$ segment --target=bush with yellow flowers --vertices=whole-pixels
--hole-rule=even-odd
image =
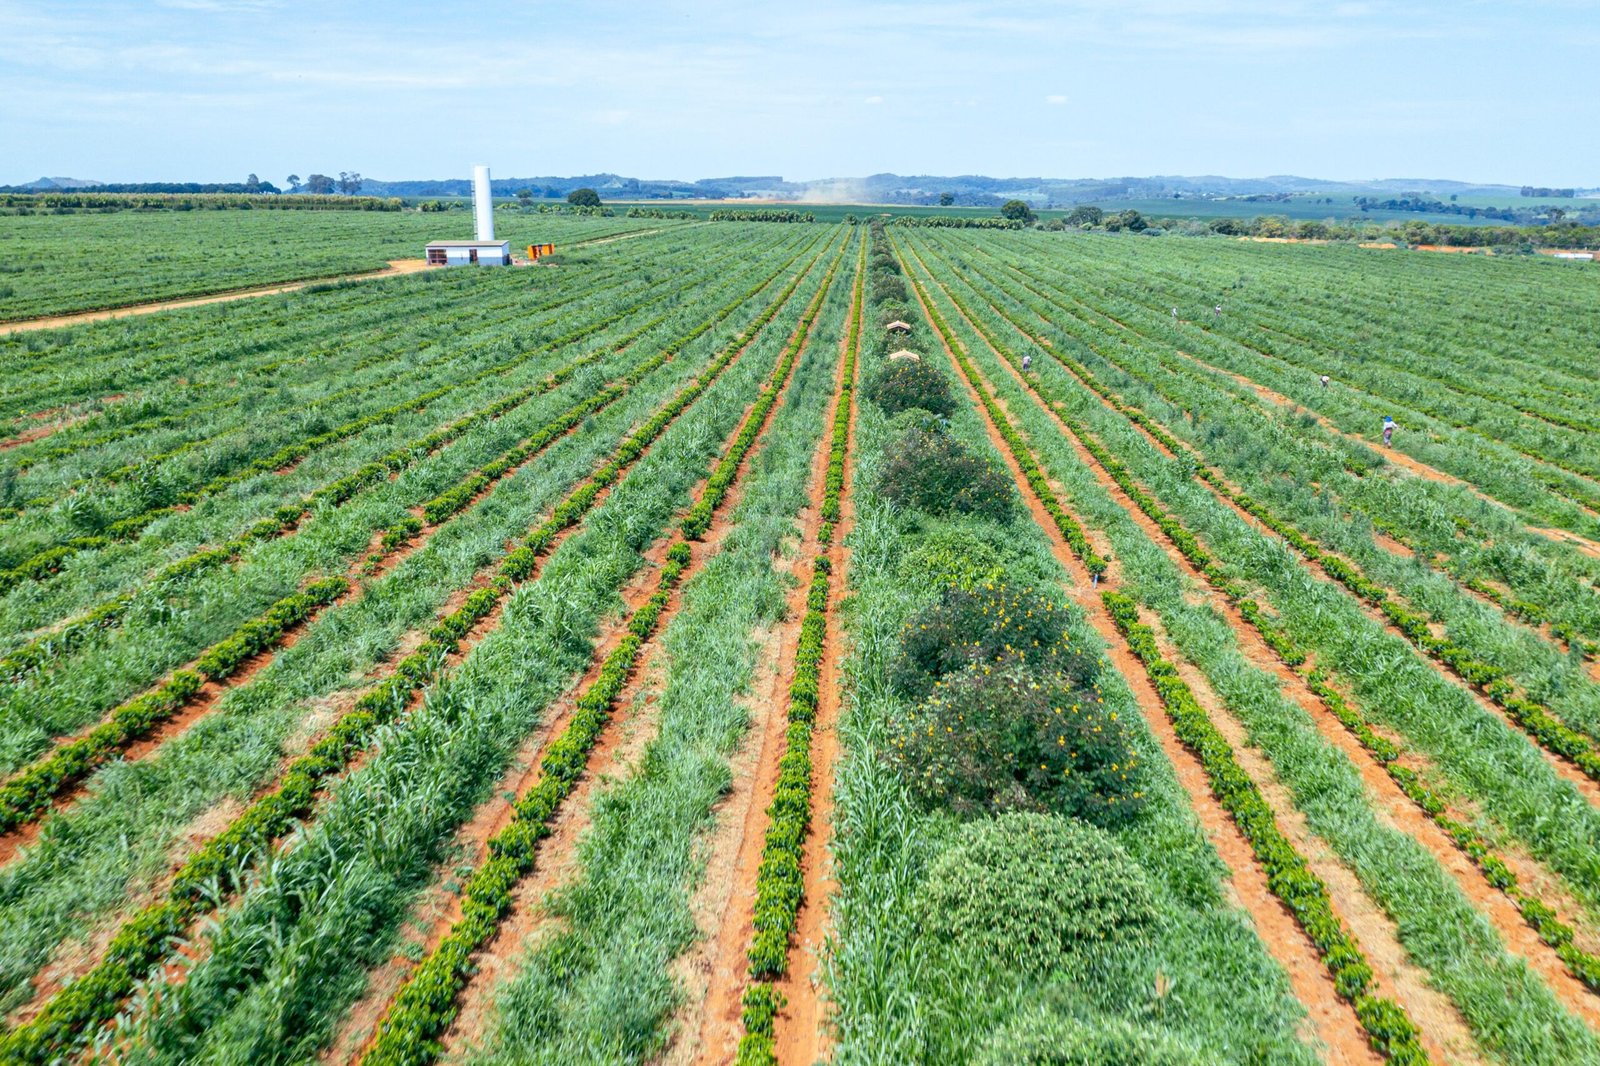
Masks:
[[[936,515],[965,514],[1006,521],[1015,514],[1016,492],[1008,473],[986,459],[972,453],[958,440],[937,427],[912,427],[890,445],[879,476],[878,492],[898,505]]]
[[[998,663],[975,663],[938,681],[929,696],[890,720],[890,757],[914,793],[927,806],[944,808],[966,817],[1011,810],[1053,811],[1109,827],[1125,823],[1142,807],[1141,771],[1123,722],[1092,687],[1080,686],[1069,676],[1011,660]]]
[[[898,694],[910,702],[927,698],[941,679],[974,664],[1027,663],[1067,679],[1074,688],[1091,687],[1098,673],[1098,659],[1082,653],[1067,639],[1068,610],[1030,588],[1014,589],[1001,582],[987,582],[970,588],[952,585],[943,589],[938,600],[912,617],[901,631],[898,654],[889,674]]]
[[[956,406],[946,375],[928,360],[903,358],[885,361],[871,374],[863,390],[865,396],[891,416],[915,408],[946,417],[954,413]]]

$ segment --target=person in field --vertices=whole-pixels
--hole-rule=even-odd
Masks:
[[[1031,370],[1032,359],[1031,354],[1025,354],[1022,359],[1022,368],[1025,373]]]
[[[1174,320],[1177,320],[1179,317],[1179,312],[1177,307],[1173,307],[1171,310],[1171,313]]]
[[[1217,304],[1214,308],[1214,317],[1219,317],[1222,312],[1222,304]]]
[[[1330,379],[1328,375],[1324,374],[1320,378],[1321,387],[1325,389],[1329,386]]]
[[[1382,436],[1384,446],[1387,447],[1391,446],[1392,438],[1396,425],[1391,416],[1385,416],[1383,425]]]

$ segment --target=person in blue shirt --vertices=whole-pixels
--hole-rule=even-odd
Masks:
[[[1396,426],[1394,420],[1389,416],[1384,416],[1382,435],[1384,447],[1391,447],[1392,436]]]

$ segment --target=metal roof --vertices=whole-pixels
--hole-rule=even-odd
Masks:
[[[429,248],[473,248],[496,247],[509,247],[509,240],[442,240],[430,242],[425,246]]]

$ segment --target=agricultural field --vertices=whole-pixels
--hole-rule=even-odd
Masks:
[[[6,322],[137,303],[207,295],[241,288],[378,271],[392,260],[419,260],[429,240],[470,238],[473,234],[471,211],[444,212],[392,211],[128,211],[83,214],[0,216],[0,329]],[[600,217],[583,218],[502,209],[496,212],[496,233],[517,251],[530,243],[555,243],[561,251],[580,241],[679,224]]]
[[[973,1063],[977,1064],[1600,1063],[1600,335],[1600,274],[1592,264],[1236,241],[886,225],[859,207],[861,225],[496,216],[508,239],[558,243],[556,265],[387,277],[0,337],[0,1063]],[[415,251],[451,215],[218,212],[0,219],[7,236],[97,232],[125,258],[188,244],[272,250],[235,275],[174,251],[148,275],[86,261],[50,283],[0,275],[0,319],[363,269]]]

